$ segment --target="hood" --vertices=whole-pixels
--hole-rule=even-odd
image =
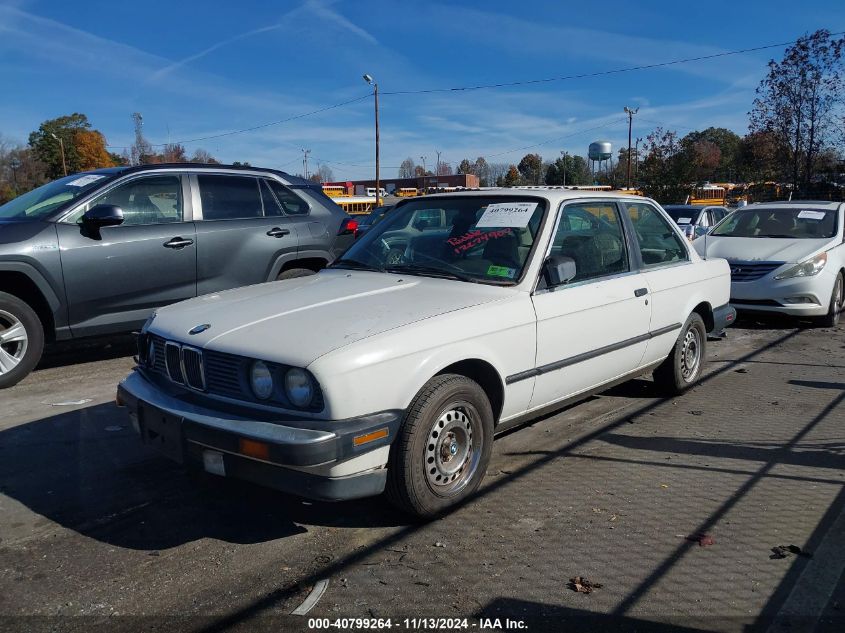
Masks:
[[[263,284],[207,295],[159,309],[149,331],[168,338],[223,352],[305,367],[321,356],[338,348],[401,326],[449,312],[506,298],[514,293],[514,289],[441,279],[363,271],[326,270],[315,276]],[[188,331],[200,324],[209,324],[207,331],[189,336]]]
[[[833,241],[829,238],[815,239],[754,238],[722,237],[708,235],[696,239],[693,243],[696,250],[701,256],[710,258],[717,257],[730,260],[749,261],[780,261],[788,263],[798,263],[823,250]]]
[[[23,257],[34,257],[44,251],[58,251],[58,246],[54,225],[48,222],[28,220],[23,221],[0,219],[0,257],[9,256],[14,258]]]

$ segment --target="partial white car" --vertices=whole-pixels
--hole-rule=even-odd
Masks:
[[[731,212],[725,206],[663,205],[663,208],[667,213],[680,227],[685,236],[691,241],[707,232]]]
[[[702,260],[656,203],[644,197],[557,189],[525,192],[505,189],[430,196],[403,201],[333,264],[315,276],[221,292],[160,309],[139,336],[139,365],[118,387],[118,397],[143,441],[176,460],[200,464],[210,473],[254,481],[303,496],[331,501],[386,493],[400,508],[418,516],[432,516],[472,495],[486,472],[494,434],[631,378],[651,372],[661,390],[676,395],[697,382],[703,367],[708,332],[719,332],[735,317],[729,301],[729,269],[724,259]],[[408,219],[425,211],[444,222],[410,227]]]
[[[783,313],[799,317],[811,317],[821,326],[834,327],[839,323],[845,291],[845,241],[843,225],[845,213],[845,204],[838,202],[785,202],[755,203],[736,210],[708,234],[693,241],[697,252],[704,257],[719,257],[729,260],[732,275],[731,304],[739,310]]]

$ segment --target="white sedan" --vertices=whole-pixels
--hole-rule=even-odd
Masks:
[[[706,235],[695,240],[694,245],[698,253],[707,258],[712,257],[726,258],[730,262],[732,276],[731,303],[739,310],[775,312],[802,317],[813,317],[821,326],[832,327],[838,325],[845,295],[845,241],[843,225],[845,213],[845,204],[837,202],[774,202],[752,204],[736,211]]]
[[[702,260],[656,203],[644,197],[559,190],[492,190],[422,197],[404,201],[327,269],[314,276],[221,292],[160,309],[141,331],[138,367],[119,386],[118,397],[143,441],[176,460],[199,464],[211,473],[250,480],[312,498],[336,500],[386,493],[400,508],[419,516],[431,516],[471,495],[485,474],[494,434],[630,378],[652,372],[660,388],[676,395],[695,383],[701,374],[708,332],[720,332],[736,314],[729,305],[729,269],[724,259]],[[417,224],[408,218],[431,218]]]

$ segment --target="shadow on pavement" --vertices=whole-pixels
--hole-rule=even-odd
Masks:
[[[35,371],[53,368],[120,358],[134,355],[137,351],[135,334],[126,334],[114,336],[93,338],[54,343],[47,346],[44,354]]]
[[[307,505],[297,498],[246,483],[219,478],[176,465],[141,444],[123,411],[110,402],[64,413],[0,431],[0,492],[22,503],[36,513],[64,527],[109,544],[139,550],[166,549],[206,537],[242,544],[256,543],[285,537],[306,531],[298,523],[334,526],[380,526],[401,524],[402,518],[378,498],[337,504],[315,503]]]

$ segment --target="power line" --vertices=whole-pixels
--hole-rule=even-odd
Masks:
[[[798,42],[798,39],[786,42],[766,45],[706,55],[644,65],[633,66],[595,72],[536,79],[466,86],[385,92],[381,92],[382,95],[405,95],[469,91],[500,88],[553,82],[602,76],[665,67],[684,63],[702,61],[792,45]],[[845,31],[830,34],[831,37],[845,34]]]

